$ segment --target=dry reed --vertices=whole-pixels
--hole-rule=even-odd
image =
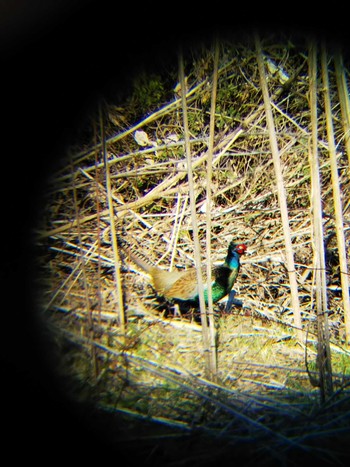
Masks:
[[[350,213],[346,126],[346,75],[339,72],[339,56],[334,71],[331,59],[327,63],[328,79],[325,112],[318,116],[317,138],[313,141],[319,156],[320,195],[323,220],[326,282],[321,289],[328,294],[328,314],[334,394],[327,393],[323,407],[319,405],[318,392],[312,385],[317,379],[317,317],[313,302],[315,265],[311,215],[311,169],[308,161],[309,141],[313,133],[308,98],[308,48],[263,41],[258,52],[259,76],[255,51],[245,45],[218,44],[216,73],[212,51],[194,52],[190,61],[185,55],[188,78],[182,77],[182,98],[175,95],[170,103],[159,102],[158,109],[118,133],[108,110],[102,127],[106,133],[98,144],[92,132],[91,141],[71,150],[72,157],[48,180],[47,207],[37,238],[45,253],[38,260],[43,270],[40,307],[58,339],[72,344],[69,363],[63,360],[64,371],[80,382],[101,410],[122,413],[133,419],[146,417],[175,431],[191,432],[195,429],[233,445],[255,438],[255,450],[267,458],[272,452],[284,461],[291,450],[332,459],[332,446],[325,441],[345,432],[350,411],[347,388],[349,381],[348,325],[344,326],[344,312],[348,304],[346,288],[348,261],[345,245],[349,242]],[[187,317],[164,315],[162,306],[155,298],[147,277],[124,258],[119,258],[113,229],[160,267],[188,267],[207,261],[202,252],[211,247],[210,263],[222,263],[230,239],[247,243],[249,255],[242,259],[242,268],[234,289],[244,306],[226,315],[223,304],[214,305],[216,331],[210,323],[210,333]],[[135,131],[145,131],[146,145],[140,147],[135,138]],[[121,267],[117,285],[108,269]],[[316,89],[318,100],[323,104],[323,91]],[[260,78],[266,91],[264,100],[260,91]],[[336,103],[340,94],[342,116]],[[211,354],[211,362],[206,364],[205,354]],[[330,117],[335,128],[330,132]],[[206,378],[215,374],[215,382]],[[308,368],[303,364],[307,353]]]

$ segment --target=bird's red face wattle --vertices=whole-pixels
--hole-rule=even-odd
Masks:
[[[236,250],[238,254],[242,255],[246,252],[247,248],[248,247],[244,244],[240,244],[236,246]]]

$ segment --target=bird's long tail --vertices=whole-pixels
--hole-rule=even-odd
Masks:
[[[133,250],[127,242],[119,236],[117,236],[118,245],[120,246],[128,258],[147,273],[152,273],[156,268],[157,270],[156,266],[152,265],[142,254],[138,252]]]

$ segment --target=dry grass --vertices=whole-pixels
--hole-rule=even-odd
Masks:
[[[127,321],[126,335],[120,326],[120,299],[113,275],[105,272],[114,265],[111,235],[111,222],[117,231],[155,263],[164,268],[193,265],[193,234],[182,122],[181,98],[174,92],[172,103],[152,102],[159,107],[137,124],[127,123],[135,115],[137,104],[131,100],[125,107],[105,106],[106,153],[108,160],[114,216],[111,220],[97,119],[91,130],[91,139],[72,149],[70,156],[48,183],[45,219],[37,237],[44,250],[41,258],[43,299],[40,304],[45,320],[58,338],[59,349],[67,349],[61,359],[61,370],[72,375],[78,386],[73,396],[93,398],[102,410],[122,413],[133,419],[144,416],[173,430],[187,433],[199,428],[202,434],[234,444],[256,438],[256,455],[268,456],[273,449],[286,461],[290,449],[331,458],[335,455],[328,444],[318,450],[314,444],[336,436],[345,429],[350,411],[347,390],[350,359],[345,346],[344,318],[335,233],[335,222],[325,117],[320,109],[318,130],[322,200],[326,252],[331,344],[336,393],[321,410],[318,404],[318,390],[309,383],[317,379],[315,363],[316,336],[314,302],[313,258],[310,207],[310,170],[308,159],[311,126],[308,99],[307,48],[263,43],[264,55],[280,67],[273,74],[270,61],[267,76],[286,193],[304,336],[308,339],[308,372],[305,366],[305,348],[296,341],[279,205],[254,49],[221,43],[220,50],[212,173],[211,248],[213,264],[223,261],[228,243],[233,238],[248,244],[249,254],[242,261],[242,269],[234,290],[245,306],[225,315],[223,303],[216,306],[218,379],[215,383],[206,379],[201,327],[188,317],[165,316],[159,310],[147,278],[124,258],[121,277]],[[187,57],[188,120],[200,247],[204,257],[206,241],[206,196],[212,53],[207,49]],[[341,186],[345,239],[349,245],[350,214],[348,164],[344,144],[344,134],[337,98],[335,75],[330,61],[329,74],[339,179]],[[145,131],[150,141],[143,148],[135,140],[135,131]],[[320,107],[324,98],[319,90]],[[289,80],[283,81],[282,70]]]

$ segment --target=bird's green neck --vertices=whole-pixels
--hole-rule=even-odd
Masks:
[[[214,269],[213,273],[212,290],[212,300],[214,304],[228,294],[231,290],[239,272],[240,264],[239,254],[232,248],[229,248],[227,256],[223,265],[218,267]],[[208,292],[207,287],[205,284],[204,293],[204,297],[206,305],[208,304]]]
[[[239,269],[240,263],[240,257],[236,250],[233,249],[231,245],[230,245],[227,256],[224,263],[224,266],[226,266],[232,270]]]

